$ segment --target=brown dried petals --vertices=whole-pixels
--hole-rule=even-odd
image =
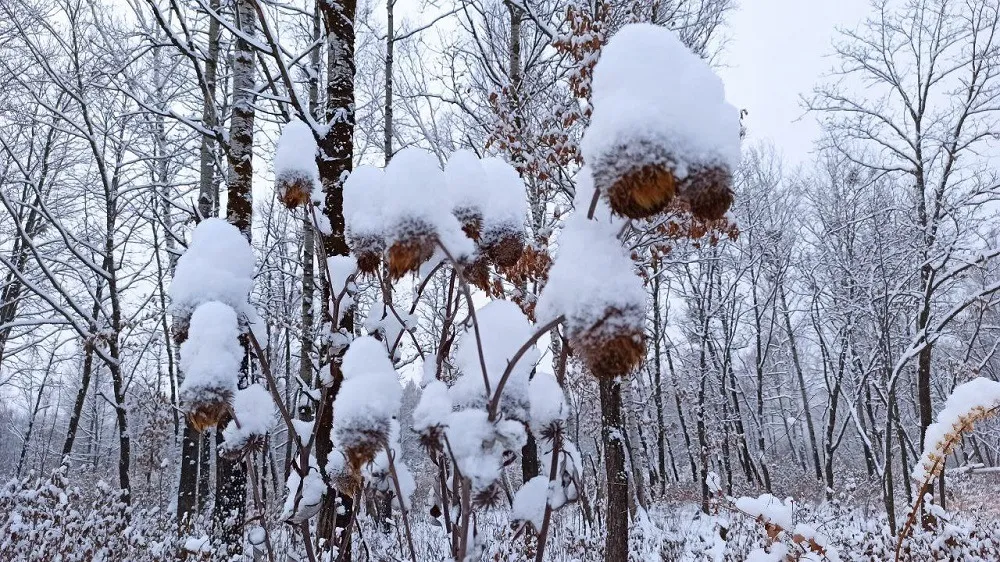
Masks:
[[[312,195],[312,182],[307,176],[300,174],[286,173],[279,175],[276,179],[276,194],[279,201],[289,209],[295,209],[308,203]]]
[[[734,195],[731,188],[732,180],[732,174],[724,168],[715,166],[694,169],[679,183],[678,198],[687,205],[690,211],[695,217],[708,221],[712,221],[722,219],[733,203]]]
[[[600,378],[610,378],[627,375],[636,369],[646,355],[645,334],[642,323],[635,321],[636,313],[609,307],[600,321],[576,333],[571,333],[571,345],[594,375]]]

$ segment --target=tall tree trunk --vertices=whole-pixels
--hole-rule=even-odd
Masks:
[[[661,275],[658,259],[654,259],[652,279],[653,314],[653,342],[654,346],[653,363],[653,394],[657,423],[657,464],[660,481],[660,495],[665,494],[666,478],[666,462],[665,455],[666,431],[664,419],[661,348],[662,344],[661,311],[660,307]]]
[[[229,554],[241,554],[243,546],[243,527],[246,517],[247,475],[243,461],[230,461],[216,454],[216,491],[213,512],[213,528],[226,547]],[[215,447],[217,451],[224,441],[222,431],[216,430]],[[219,427],[232,422],[230,416],[226,415],[219,421]],[[251,456],[248,462],[253,462]]]
[[[233,104],[229,135],[230,143],[228,156],[229,166],[227,197],[227,221],[237,227],[247,239],[251,239],[253,161],[253,142],[255,111],[254,103],[255,75],[255,51],[247,41],[237,38],[232,73]],[[236,9],[240,30],[246,37],[255,37],[256,24],[255,0],[237,0]]]
[[[93,362],[94,356],[94,341],[86,341],[84,345],[84,360],[82,368],[80,388],[78,390],[69,422],[62,452],[63,462],[72,452],[83,408],[89,388],[94,366]],[[92,318],[96,318],[100,310],[100,301],[102,297],[103,282],[99,282],[95,294],[95,301],[91,311]],[[96,333],[96,325],[90,325],[91,331]]]
[[[177,518],[178,532],[182,534],[190,530],[196,515],[198,464],[198,447],[201,435],[195,431],[189,423],[184,424],[181,446],[181,463],[180,478],[177,495]]]
[[[255,51],[248,41],[238,37],[235,46],[232,85],[233,105],[229,136],[227,207],[227,221],[237,227],[248,241],[252,240],[253,197],[252,193],[254,120],[255,116]],[[247,473],[242,461],[225,459],[217,455],[215,504],[213,512],[214,527],[231,554],[242,553],[242,532],[245,519],[247,484]],[[235,7],[238,26],[243,35],[252,38],[256,35],[256,10],[254,0],[238,0]],[[249,372],[249,358],[245,351],[242,371],[245,376]],[[216,446],[222,443],[221,431],[216,431]],[[231,422],[227,415],[219,424],[220,428]],[[243,340],[245,350],[248,344]]]
[[[325,194],[324,211],[330,224],[330,233],[323,236],[323,245],[326,256],[342,256],[350,253],[346,240],[343,206],[343,180],[352,168],[354,127],[355,123],[354,88],[355,60],[354,53],[356,0],[332,0],[320,4],[327,47],[327,68],[325,120],[327,125],[326,134],[318,139],[319,155],[317,163]],[[353,498],[342,491],[325,495],[317,524],[317,538],[327,538],[326,549],[337,545],[340,550],[339,561],[351,560],[351,531],[353,520]],[[343,378],[339,365],[340,358],[323,357],[323,362],[330,362],[332,385],[322,391],[323,412],[316,424],[316,457],[320,466],[325,466],[330,450],[330,435],[332,428],[332,407]],[[353,334],[354,320],[353,310],[346,312],[339,328]],[[331,539],[338,539],[337,528],[346,530],[339,545]],[[324,287],[324,303],[330,302],[329,287]]]
[[[681,401],[679,384],[673,364],[671,351],[667,348],[666,356],[674,389],[674,400],[682,435],[684,439],[690,465],[692,481],[697,481],[697,468],[690,436],[687,427],[687,423],[684,414]]]
[[[803,410],[806,422],[811,453],[816,480],[822,482],[823,478],[822,469],[811,410],[806,390],[803,370],[800,359],[792,326],[783,283],[781,279],[777,288],[781,302],[783,319],[789,340],[794,368],[796,373]]]
[[[39,387],[35,402],[29,417],[29,421],[15,471],[16,477],[20,478],[29,447],[37,417],[37,415],[41,408],[41,403],[47,383],[49,374],[51,370],[52,359],[51,356],[43,379]]]
[[[220,44],[220,24],[216,18],[210,16],[208,24],[207,51],[204,66],[205,93],[202,109],[202,123],[204,128],[214,132],[219,125],[216,113],[216,89],[217,73]],[[215,180],[215,139],[208,135],[202,135],[201,140],[199,160],[200,174],[199,183],[198,212],[201,217],[209,217],[216,214],[218,198],[218,192]],[[220,0],[210,0],[210,8],[218,13],[220,6]]]
[[[602,424],[602,435],[604,443],[605,467],[607,486],[605,562],[627,562],[629,553],[628,536],[629,527],[628,512],[629,495],[628,490],[628,477],[625,464],[625,453],[623,439],[625,428],[623,423],[621,383],[616,379],[598,374],[601,402]]]
[[[394,46],[395,42],[394,25],[394,10],[395,0],[387,0],[386,4],[387,26],[385,66],[384,105],[384,136],[383,141],[384,161],[387,166],[393,154],[393,136],[394,132],[393,121],[393,92]]]

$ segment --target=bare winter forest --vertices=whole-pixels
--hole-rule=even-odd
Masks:
[[[551,0],[0,0],[0,560],[52,562],[198,560],[291,562],[388,561],[1000,561],[1000,424],[1000,195],[1000,0],[875,0],[847,25],[786,17],[735,27],[736,16],[769,0]],[[754,104],[719,77],[743,60],[741,36],[808,37],[819,25],[832,33],[811,83],[777,119],[756,122]],[[786,142],[757,133],[774,123],[813,123],[816,138]],[[796,64],[791,51],[756,68]]]

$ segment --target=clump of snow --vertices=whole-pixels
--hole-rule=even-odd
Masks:
[[[216,301],[209,301],[196,308],[190,320],[189,337],[180,347],[180,367],[185,376],[179,391],[180,401],[187,404],[219,402],[227,402],[233,398],[237,389],[238,376],[244,353],[239,341],[239,328],[236,313],[229,305]]]
[[[561,508],[566,504],[579,500],[584,470],[582,456],[574,443],[565,438],[560,441],[559,462],[557,480],[550,482],[549,503],[555,511]],[[543,449],[540,458],[541,473],[548,476],[551,472],[552,450],[552,445]]]
[[[636,275],[632,261],[616,237],[615,223],[587,219],[584,210],[578,208],[568,220],[559,239],[558,253],[536,306],[536,312],[539,322],[545,322],[565,314],[565,324],[571,336],[590,328],[604,317],[607,310],[614,309],[621,313],[620,319],[636,326],[643,326],[646,295],[641,279]]]
[[[393,361],[399,358],[400,352],[399,344],[405,332],[415,330],[418,320],[416,316],[396,308],[395,312],[384,303],[381,298],[377,298],[370,308],[364,323],[364,328],[369,335],[381,334],[381,338],[394,353]]]
[[[706,477],[706,484],[712,494],[721,494],[723,491],[721,484],[721,478],[717,473],[713,471],[709,471]]]
[[[421,433],[435,427],[443,427],[447,422],[448,416],[452,413],[453,403],[447,385],[438,380],[432,380],[423,389],[419,402],[413,413],[413,429]]]
[[[276,182],[304,182],[312,188],[310,192],[315,193],[320,183],[319,171],[316,162],[317,145],[311,128],[301,120],[293,120],[284,126],[276,146],[273,163]]]
[[[351,255],[343,256],[328,256],[327,263],[331,288],[334,295],[339,295],[346,291],[348,283],[352,276],[356,274],[358,269],[357,258]]]
[[[475,247],[462,231],[460,224],[453,214],[444,175],[435,156],[426,150],[410,147],[397,152],[385,169],[385,191],[382,205],[387,244],[417,236],[435,234],[441,242],[456,259],[472,254]]]
[[[290,420],[291,421],[295,436],[300,446],[304,446],[309,440],[314,427],[314,421],[301,420],[297,419]]]
[[[386,223],[383,214],[383,202],[385,198],[385,175],[382,169],[371,166],[357,166],[348,176],[343,185],[343,199],[345,222],[350,235],[356,239],[367,237],[381,237],[386,229]]]
[[[461,374],[451,389],[452,400],[458,407],[484,406],[495,394],[503,374],[519,349],[533,335],[532,326],[520,308],[513,302],[495,299],[476,311],[481,342],[477,342],[475,329],[470,327],[462,336],[455,354],[455,362]],[[539,358],[538,350],[533,347],[519,358],[503,388],[500,407],[506,417],[526,421],[528,417],[528,379],[533,366]],[[489,383],[490,396],[486,392],[483,370],[484,362]],[[480,358],[480,347],[482,351],[482,362]]]
[[[562,388],[554,376],[547,373],[536,373],[529,386],[530,422],[530,428],[538,438],[554,427],[559,425],[565,420],[568,413],[568,408]]]
[[[233,402],[233,409],[237,423],[229,423],[223,431],[226,450],[239,450],[248,442],[257,437],[261,437],[267,434],[273,427],[277,416],[277,410],[270,393],[260,384],[254,384],[238,391]]]
[[[549,486],[548,477],[540,475],[528,480],[515,494],[512,506],[511,516],[514,521],[522,521],[530,523],[537,530],[541,528],[548,496]]]
[[[445,183],[448,192],[447,196],[451,202],[453,211],[460,217],[469,213],[477,214],[481,218],[483,212],[489,205],[490,193],[486,173],[479,158],[471,150],[461,149],[452,153],[444,167]]]
[[[254,261],[253,252],[247,240],[236,227],[221,219],[209,218],[202,221],[193,231],[191,241],[185,253],[179,258],[170,288],[171,312],[176,316],[186,316],[202,303],[213,300],[221,302],[231,307],[240,315],[249,314],[250,308],[247,299],[252,287],[254,271]]]
[[[800,543],[806,543],[806,548],[814,549],[818,547],[823,550],[825,560],[832,562],[840,562],[839,552],[831,544],[828,537],[809,524],[798,523],[792,531],[793,540]]]
[[[747,554],[746,562],[784,562],[789,554],[789,548],[781,542],[776,542],[765,548],[758,548],[751,551]]]
[[[483,217],[482,242],[486,247],[498,241],[504,236],[512,233],[517,234],[522,233],[526,210],[526,189],[523,180],[511,165],[503,160],[495,157],[487,157],[480,162],[486,176],[489,197],[482,208]]]
[[[266,537],[266,532],[264,528],[259,526],[254,526],[249,530],[248,535],[248,540],[251,545],[258,546],[264,545]]]
[[[300,523],[307,520],[319,512],[323,496],[327,487],[323,480],[315,457],[310,455],[309,460],[309,466],[304,478],[300,476],[296,468],[290,471],[286,484],[287,495],[280,518],[291,523]]]
[[[210,554],[212,549],[211,546],[211,540],[206,534],[199,537],[188,537],[184,543],[184,549],[185,551],[197,554]]]
[[[603,48],[593,72],[591,121],[581,141],[581,151],[587,164],[616,169],[617,176],[646,165],[657,165],[672,170],[677,178],[684,178],[693,167],[716,166],[732,171],[738,164],[740,156],[740,123],[738,110],[726,102],[722,81],[705,62],[684,45],[673,30],[650,24],[629,24],[618,31]]]
[[[512,420],[502,420],[495,423],[490,421],[486,410],[476,409],[465,409],[452,413],[448,416],[445,434],[450,451],[453,455],[461,475],[469,480],[474,493],[489,489],[499,480],[503,461],[503,451],[521,450],[526,441],[523,424]]]
[[[751,516],[779,526],[786,530],[792,529],[793,523],[793,506],[791,501],[786,503],[769,494],[763,494],[756,498],[748,497],[741,497],[735,500],[734,505],[743,512]]]
[[[957,441],[961,432],[968,431],[974,423],[984,418],[993,410],[1000,407],[1000,383],[983,377],[979,377],[956,387],[937,416],[936,421],[926,429],[923,451],[912,472],[912,477],[916,480],[922,482],[932,476],[931,472],[943,468],[944,459]]]
[[[389,437],[393,417],[397,415],[401,404],[402,392],[398,376],[387,356],[385,346],[373,337],[361,337],[353,342],[344,357],[342,365],[344,380],[334,403],[333,418],[333,439],[345,450],[377,446],[380,439]]]

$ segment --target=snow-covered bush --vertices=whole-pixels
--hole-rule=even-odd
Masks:
[[[46,478],[30,475],[24,478],[10,480],[0,487],[0,560],[7,562],[25,562],[43,560],[74,562],[90,562],[100,560],[124,560],[148,562],[170,558],[172,548],[170,530],[173,526],[169,513],[138,509],[129,505],[122,491],[114,489],[101,480],[88,493],[69,483],[67,465],[56,469]]]

